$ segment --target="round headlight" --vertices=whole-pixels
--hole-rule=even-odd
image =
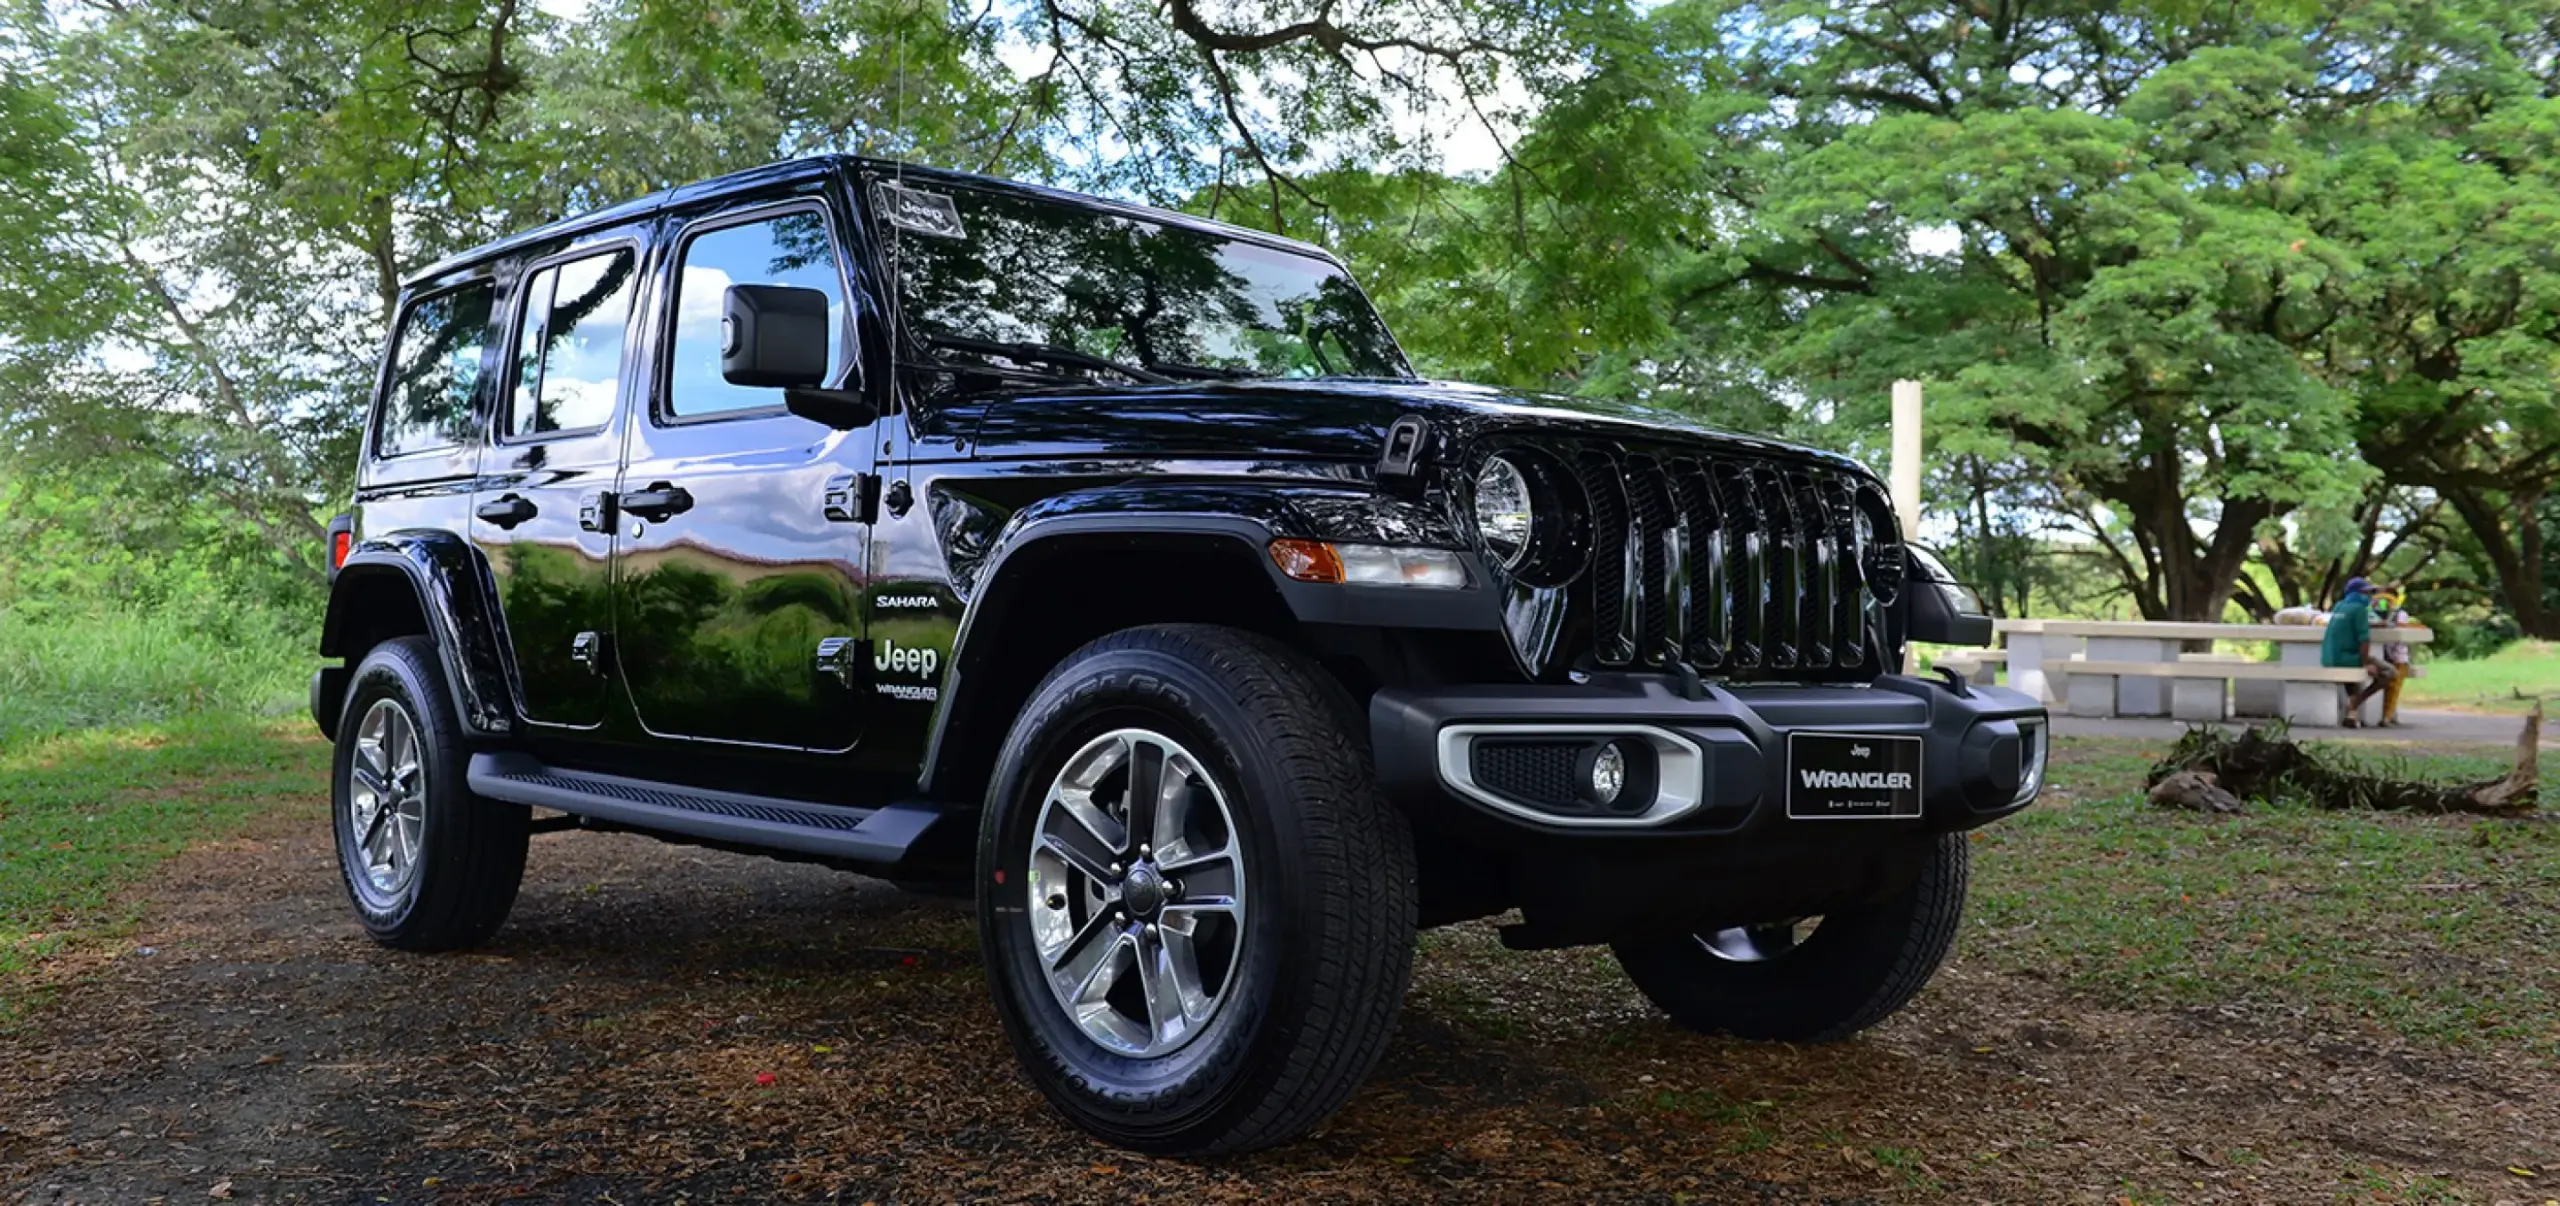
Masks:
[[[1476,523],[1489,552],[1506,570],[1517,567],[1530,548],[1534,517],[1530,486],[1520,469],[1500,455],[1489,457],[1476,475],[1474,486],[1474,508]]]

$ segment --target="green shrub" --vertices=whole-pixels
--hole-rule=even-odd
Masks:
[[[310,669],[316,664],[315,639],[301,623],[258,608],[217,606],[186,612],[119,608],[78,611],[43,607],[0,608],[0,749],[37,736],[92,727],[133,725],[207,713],[270,715],[288,712],[300,701]]]

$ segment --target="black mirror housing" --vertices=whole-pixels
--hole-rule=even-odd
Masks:
[[[1907,610],[1907,638],[1917,641],[1967,646],[1987,646],[1995,639],[1994,619],[1984,612],[1979,598],[1971,588],[1964,585],[1933,551],[1915,544],[1906,546],[1908,570],[1905,603]]]
[[[816,290],[774,285],[732,285],[724,294],[722,376],[730,384],[752,387],[822,387],[828,367],[829,319],[827,294]]]
[[[810,387],[796,387],[785,389],[785,404],[790,413],[840,431],[852,430],[868,426],[878,418],[878,409],[857,389],[830,389]]]

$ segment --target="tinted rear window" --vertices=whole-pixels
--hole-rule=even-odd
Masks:
[[[609,421],[616,403],[626,323],[631,305],[635,257],[626,250],[542,268],[527,279],[518,339],[516,382],[506,410],[505,434],[514,437],[595,429]]]
[[[494,288],[482,282],[434,295],[414,304],[405,316],[395,345],[392,378],[383,401],[377,444],[378,455],[395,456],[457,446],[470,439],[473,399],[481,372],[482,354],[489,331]]]

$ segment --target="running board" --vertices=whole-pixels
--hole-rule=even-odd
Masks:
[[[628,828],[750,849],[810,857],[882,873],[898,869],[945,813],[922,803],[904,802],[877,809],[846,808],[556,768],[519,752],[482,752],[471,757],[466,777],[472,792],[489,799],[556,810]]]

